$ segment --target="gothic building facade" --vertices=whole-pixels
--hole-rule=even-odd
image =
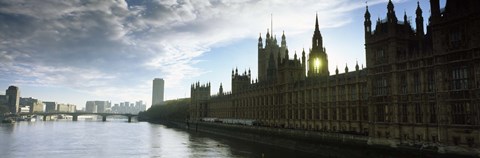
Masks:
[[[328,57],[319,28],[317,16],[312,41],[312,46],[308,51],[308,57],[304,49],[298,57],[296,52],[291,60],[284,33],[279,46],[274,35],[267,31],[265,42],[259,36],[258,47],[258,80],[253,80],[250,71],[241,73],[232,69],[232,92],[224,93],[222,85],[217,95],[210,96],[210,83],[203,85],[197,82],[191,86],[190,120],[198,120],[202,118],[220,118],[256,120],[259,125],[280,128],[287,128],[366,135],[376,139],[399,143],[437,143],[473,147],[477,147],[480,140],[480,19],[480,0],[447,1],[445,8],[440,8],[439,0],[430,0],[431,14],[425,31],[420,4],[416,10],[415,23],[408,20],[406,12],[403,21],[396,18],[394,5],[390,0],[387,6],[387,15],[385,19],[378,19],[373,30],[371,17],[367,6],[364,23],[366,62],[367,68],[360,68],[358,62],[351,72],[347,66],[343,74],[337,69],[332,76],[328,70]]]

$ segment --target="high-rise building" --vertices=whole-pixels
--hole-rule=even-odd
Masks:
[[[18,87],[14,86],[9,86],[7,90],[6,91],[7,101],[7,105],[11,113],[17,113],[19,110],[20,91]]]
[[[159,105],[163,104],[164,98],[164,80],[161,78],[155,78],[153,81],[152,99],[152,106],[157,105]]]

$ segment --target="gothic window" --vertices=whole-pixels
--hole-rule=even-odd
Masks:
[[[377,58],[383,58],[385,55],[385,53],[383,49],[379,49],[381,50],[377,50],[376,55]]]
[[[362,120],[364,121],[367,121],[368,119],[368,107],[362,107],[362,113],[361,111],[362,114],[362,118],[363,116]]]
[[[345,88],[347,87],[343,86],[340,86],[338,87],[339,91],[339,100],[341,101],[345,99]]]
[[[455,90],[463,90],[468,89],[468,70],[466,66],[461,66],[463,67],[457,67],[452,70],[452,89]]]
[[[449,37],[448,35],[450,47],[454,49],[459,48],[461,43],[462,43],[462,32],[458,30],[452,30],[449,35]]]
[[[433,70],[429,70],[427,73],[427,91],[430,92],[434,92],[435,90],[435,79],[434,72]]]
[[[341,108],[340,111],[341,115],[340,113],[341,120],[346,120],[346,114],[347,116],[346,112],[346,108]]]
[[[408,123],[408,107],[407,109],[408,104],[404,103],[402,104],[400,104],[400,121],[404,123]]]
[[[331,87],[331,97],[330,101],[333,102],[337,101],[336,100],[336,91],[334,86],[332,89]]]
[[[328,112],[326,108],[322,108],[322,112],[323,120],[328,120]]]
[[[452,121],[453,124],[473,124],[474,122],[472,115],[473,109],[469,109],[471,108],[469,103],[461,102],[457,103],[455,103],[451,105]]]
[[[355,85],[353,85],[352,87],[351,85],[350,92],[351,97],[349,97],[353,100],[356,100],[357,98],[357,89]]]
[[[423,115],[421,107],[419,103],[415,103],[415,121],[416,123],[420,123],[424,122],[422,121],[423,117],[422,115]]]
[[[385,77],[381,77],[383,78],[380,78],[374,81],[374,95],[379,96],[383,96],[387,95],[388,92],[386,91],[388,90],[387,87],[388,83],[387,85],[387,79]]]
[[[332,120],[337,120],[337,109],[336,108],[332,108]]]
[[[437,108],[435,103],[431,103],[429,104],[430,118],[430,123],[437,123]]]
[[[357,108],[355,107],[353,107],[349,110],[352,110],[350,111],[351,117],[350,121],[351,120],[355,121],[358,120],[357,115]]]
[[[362,93],[363,99],[367,99],[368,98],[368,94],[367,90],[368,90],[366,85],[362,86]]]
[[[407,80],[405,74],[402,74],[400,77],[400,94],[407,94],[408,91],[407,86],[408,88]]]
[[[387,105],[376,105],[376,110],[377,116],[376,121],[379,122],[385,122],[385,113],[386,109],[385,106]]]
[[[420,76],[418,72],[414,72],[413,77],[413,87],[414,93],[420,93],[421,89],[421,87]]]

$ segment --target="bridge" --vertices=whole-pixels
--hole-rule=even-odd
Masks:
[[[128,122],[131,122],[131,119],[134,117],[138,117],[138,115],[136,114],[122,113],[124,114],[114,113],[97,113],[79,112],[73,112],[75,113],[67,112],[36,112],[32,113],[19,113],[14,115],[19,116],[24,116],[39,115],[43,116],[43,120],[47,120],[46,119],[47,116],[58,115],[68,115],[72,116],[72,121],[78,121],[78,116],[83,115],[93,115],[102,116],[102,121],[106,121],[107,116],[125,116],[128,118]]]

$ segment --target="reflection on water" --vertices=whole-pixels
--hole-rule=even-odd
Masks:
[[[310,155],[305,153],[264,145],[225,138],[218,137],[214,135],[188,132],[166,127],[162,125],[152,124],[143,122],[131,123],[127,123],[124,121],[110,121],[106,122],[84,121],[73,122],[69,121],[38,121],[36,122],[18,122],[14,124],[0,124],[0,157],[4,158],[17,157],[118,157],[229,157],[262,157],[262,153],[266,157],[315,157],[315,155]]]

